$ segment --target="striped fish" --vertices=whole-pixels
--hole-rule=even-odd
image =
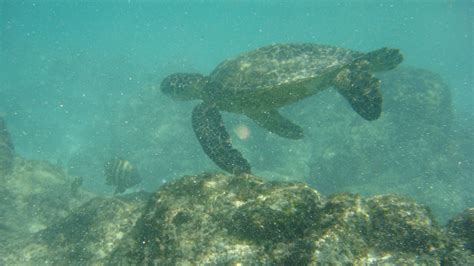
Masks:
[[[136,167],[132,165],[129,161],[123,159],[115,158],[106,162],[104,166],[106,181],[106,185],[111,185],[116,187],[115,194],[122,193],[127,189],[141,182],[141,178]]]

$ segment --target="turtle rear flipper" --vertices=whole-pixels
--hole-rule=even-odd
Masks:
[[[371,67],[369,61],[362,59],[355,61],[340,71],[335,80],[335,84],[340,94],[344,96],[356,112],[365,119],[370,121],[375,120],[380,116],[382,107],[382,96],[380,90],[380,80],[374,77],[369,71]]]
[[[192,125],[195,133],[204,151],[219,167],[228,172],[234,174],[251,173],[251,168],[247,160],[243,157],[239,151],[232,147],[230,137],[226,130],[221,116],[218,109],[214,105],[202,103],[194,108],[192,115]]]
[[[385,71],[393,69],[397,66],[403,61],[403,57],[398,49],[387,48],[385,47],[368,53],[364,55],[359,59],[368,61],[370,64],[370,70],[373,72]]]
[[[247,116],[253,119],[257,124],[273,133],[285,138],[292,139],[300,139],[304,137],[303,130],[302,128],[281,115],[277,110],[267,110],[269,111],[252,112],[247,114]]]

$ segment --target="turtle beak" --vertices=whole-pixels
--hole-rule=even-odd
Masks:
[[[161,90],[164,94],[169,96],[175,100],[181,101],[194,100],[200,98],[203,87],[203,83],[202,81],[206,79],[203,75],[194,73],[190,74],[186,73],[178,73],[167,76],[162,82],[161,85]]]

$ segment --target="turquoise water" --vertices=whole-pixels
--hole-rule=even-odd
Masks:
[[[156,102],[156,111],[139,109],[128,112],[132,99],[147,97],[144,91],[157,86],[162,78],[174,72],[195,72],[208,73],[221,61],[242,52],[272,43],[289,42],[313,42],[366,51],[386,46],[400,49],[404,55],[403,65],[426,69],[440,75],[451,89],[455,126],[468,139],[463,144],[467,154],[472,156],[472,117],[474,97],[473,86],[473,1],[266,1],[24,1],[2,0],[0,5],[0,113],[6,117],[17,152],[24,157],[46,160],[66,166],[70,160],[86,147],[92,161],[83,160],[81,164],[98,167],[84,170],[80,175],[91,175],[85,182],[92,187],[103,182],[98,169],[106,157],[123,150],[131,158],[152,144],[141,138],[139,147],[115,124],[119,115],[129,118],[120,121],[127,123],[137,121],[162,124],[162,141],[155,154],[144,155],[149,161],[135,162],[144,169],[145,183],[155,187],[173,177],[217,169],[202,153],[190,127],[190,113],[195,103],[176,103],[160,93],[147,101]],[[264,141],[263,147],[272,146],[264,132],[254,129],[255,133],[249,143],[236,143],[256,166],[256,172],[262,175],[278,176],[295,174],[297,179],[308,179],[308,171],[265,169],[264,164],[273,164],[267,154],[265,163],[257,163],[262,147],[257,144]],[[297,145],[289,152],[287,169],[300,169],[312,155],[303,145]],[[456,211],[474,202],[468,195],[473,189],[470,185],[462,190],[456,190],[454,194],[462,199],[455,202]],[[445,184],[458,183],[458,173],[447,172],[444,178]],[[318,136],[319,131],[305,124],[309,136]],[[466,168],[461,177],[472,179],[472,168]],[[123,139],[114,142],[114,136],[121,134]],[[440,211],[454,203],[448,201]],[[282,139],[282,148],[289,144]],[[151,166],[154,161],[160,170]],[[424,184],[430,188],[430,179]]]

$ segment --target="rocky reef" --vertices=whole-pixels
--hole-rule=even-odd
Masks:
[[[303,180],[309,183],[269,181],[252,175],[232,176],[217,174],[207,174],[179,177],[184,172],[198,172],[215,167],[203,154],[194,137],[188,119],[193,103],[188,109],[167,104],[154,89],[129,100],[110,127],[113,136],[109,145],[92,144],[90,148],[80,150],[70,161],[68,171],[47,162],[27,160],[16,155],[4,121],[0,117],[0,265],[89,264],[109,265],[150,264],[162,265],[225,264],[260,265],[375,264],[474,265],[473,242],[472,178],[468,173],[472,173],[472,128],[460,132],[458,137],[453,136],[454,121],[449,88],[438,75],[421,69],[401,68],[381,75],[384,98],[384,112],[379,120],[369,123],[359,118],[336,92],[330,90],[283,111],[306,128],[306,139],[299,141],[290,141],[273,136],[244,118],[226,117],[227,127],[246,125],[251,135],[247,140],[234,136],[235,145],[247,154],[256,171],[267,177],[280,172],[276,179]],[[138,161],[145,177],[145,186],[154,193],[141,192],[118,196],[99,196],[83,190],[81,183],[101,174],[104,160],[112,154],[121,154]],[[176,147],[176,131],[181,136],[180,143],[185,149]],[[407,198],[390,192],[412,195],[414,199]],[[446,228],[437,223],[450,220]],[[466,206],[470,207],[460,214],[454,215]],[[83,179],[72,174],[88,177]]]
[[[196,176],[185,176],[167,184],[153,194],[136,193],[125,196],[94,198],[62,218],[58,218],[44,229],[33,234],[28,238],[5,247],[0,260],[0,264],[16,264],[39,265],[47,263],[57,264],[150,265],[260,265],[264,264],[293,265],[354,263],[359,264],[423,264],[428,265],[451,264],[474,264],[472,251],[464,248],[468,240],[459,238],[443,230],[436,222],[427,208],[411,200],[394,195],[383,195],[364,198],[355,194],[342,193],[326,196],[302,183],[268,182],[252,175],[232,176],[220,174],[203,174]]]
[[[0,181],[5,176],[10,173],[13,167],[14,155],[14,147],[12,142],[3,117],[0,116]]]

